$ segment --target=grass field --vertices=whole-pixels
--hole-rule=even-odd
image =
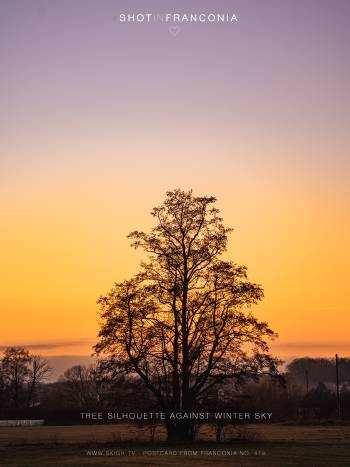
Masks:
[[[156,432],[154,444],[150,442],[150,434],[147,427],[141,428],[134,425],[64,426],[20,427],[0,428],[0,465],[9,466],[92,466],[96,465],[171,466],[202,466],[210,465],[261,466],[350,467],[350,426],[290,426],[273,424],[273,425],[251,425],[235,429],[231,427],[225,434],[225,441],[219,443],[213,442],[214,432],[208,427],[204,427],[198,441],[192,444],[182,445],[170,445],[165,442],[164,431],[159,427]]]

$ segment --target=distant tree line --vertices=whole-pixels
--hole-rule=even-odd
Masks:
[[[296,358],[287,366],[288,373],[293,379],[301,384],[305,384],[306,377],[311,387],[312,386],[316,385],[321,381],[330,384],[335,384],[335,364],[334,360],[323,358]],[[350,382],[350,358],[341,358],[339,361],[339,373],[340,379],[344,382]]]
[[[66,370],[56,382],[46,382],[51,370],[47,361],[23,348],[12,347],[5,350],[0,361],[0,418],[42,418],[51,424],[71,424],[80,423],[80,411],[91,411],[143,412],[160,410],[158,402],[152,393],[138,378],[115,373],[115,367],[107,360],[99,360],[96,364],[88,366],[76,365]],[[222,411],[258,411],[273,412],[273,421],[314,422],[333,420],[337,417],[337,406],[335,386],[335,362],[329,359],[298,358],[289,363],[279,379],[264,375],[259,381],[250,381],[238,387],[225,381],[209,390],[198,402],[196,410],[213,412]],[[340,391],[342,419],[350,420],[350,358],[341,358],[340,363]],[[305,385],[305,371],[310,376],[308,392]]]

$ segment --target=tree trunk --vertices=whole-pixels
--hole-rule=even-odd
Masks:
[[[166,424],[168,439],[168,441],[176,442],[183,441],[193,441],[195,437],[195,421],[187,419],[177,420],[167,420]]]

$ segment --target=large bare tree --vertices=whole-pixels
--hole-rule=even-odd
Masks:
[[[195,197],[191,191],[187,192],[177,189],[168,193],[163,204],[151,212],[157,223],[150,233],[134,231],[129,236],[135,248],[142,248],[148,255],[148,261],[141,264],[141,271],[131,279],[121,283],[116,283],[110,292],[99,299],[101,310],[101,321],[100,340],[96,346],[97,353],[107,355],[118,370],[138,375],[153,394],[166,413],[189,413],[195,409],[197,401],[213,386],[229,378],[236,384],[265,373],[276,373],[277,361],[270,356],[266,340],[275,335],[265,322],[258,321],[247,309],[264,297],[261,286],[247,281],[247,268],[221,258],[226,249],[230,230],[224,226],[213,197]],[[193,435],[193,423],[186,416],[179,420],[167,418],[168,435],[170,439],[191,439]]]

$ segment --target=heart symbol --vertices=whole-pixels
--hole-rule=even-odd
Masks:
[[[169,31],[175,38],[178,35],[181,29],[178,25],[173,25],[169,27]]]

